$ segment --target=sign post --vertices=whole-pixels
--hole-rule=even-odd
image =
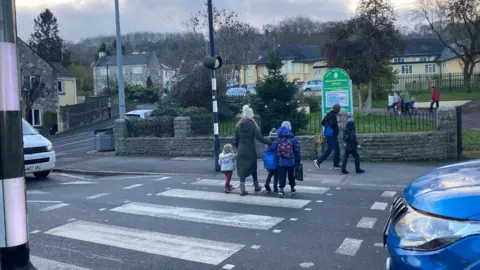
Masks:
[[[334,68],[329,70],[328,70],[324,76],[323,82],[322,99],[321,101],[322,105],[322,112],[323,118],[330,111],[335,104],[339,104],[342,109],[350,113],[353,120],[353,106],[352,83],[348,73],[344,70],[340,68]]]

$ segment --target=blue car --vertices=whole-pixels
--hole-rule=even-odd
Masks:
[[[390,210],[390,214],[384,229],[384,243],[387,247],[390,256],[386,261],[386,270],[409,270],[414,269],[437,270],[480,270],[480,159],[441,167],[419,177],[404,189],[402,196],[395,198]]]

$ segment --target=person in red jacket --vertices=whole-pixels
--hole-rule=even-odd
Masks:
[[[430,112],[434,111],[433,110],[433,105],[436,104],[436,109],[438,109],[439,108],[440,94],[438,89],[434,86],[432,86],[432,95],[430,107]]]

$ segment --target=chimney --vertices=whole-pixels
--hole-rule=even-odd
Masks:
[[[105,57],[106,55],[106,53],[104,52],[99,52],[99,58]]]

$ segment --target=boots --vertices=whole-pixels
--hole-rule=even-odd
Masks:
[[[258,182],[254,182],[254,188],[255,186],[254,191],[256,192],[260,192],[262,189],[259,184]]]
[[[246,190],[245,183],[240,183],[240,196],[244,196],[248,195],[248,192]]]

